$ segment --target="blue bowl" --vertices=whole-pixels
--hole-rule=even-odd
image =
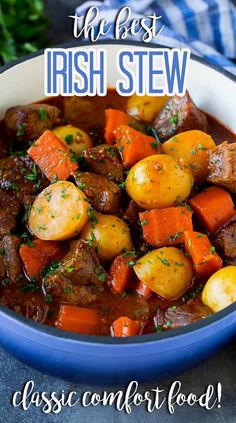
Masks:
[[[166,332],[128,338],[118,338],[89,336],[74,334],[36,323],[9,310],[4,307],[0,307],[0,343],[5,350],[23,362],[42,372],[74,382],[95,385],[123,385],[132,380],[144,382],[156,381],[177,374],[194,366],[214,353],[236,334],[236,302],[222,311],[203,320],[183,328]],[[190,76],[190,85],[198,104],[204,109],[222,120],[235,130],[236,121],[233,103],[235,96],[235,86],[236,78],[224,71],[215,67],[196,57],[192,57],[194,71]],[[4,114],[5,109],[15,104],[31,102],[43,97],[43,66],[42,51],[36,54],[28,56],[0,70],[0,87],[1,95],[0,116]],[[102,44],[112,51],[120,46],[110,41]],[[227,108],[222,100],[222,94],[227,100]],[[196,74],[199,79],[200,83],[196,84]],[[201,104],[201,96],[205,98]],[[145,46],[153,48],[152,44]],[[127,47],[133,43],[126,43]]]
[[[190,325],[184,328],[174,330],[164,333],[117,339],[107,337],[89,336],[73,334],[42,325],[17,315],[13,312],[2,307],[0,311],[0,331],[1,337],[0,342],[4,349],[23,362],[40,371],[72,382],[96,385],[123,385],[132,380],[143,382],[157,381],[179,373],[197,365],[201,361],[208,358],[236,334],[236,307],[234,303],[226,309],[201,321]]]

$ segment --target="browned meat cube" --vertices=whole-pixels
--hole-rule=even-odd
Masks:
[[[10,234],[15,228],[16,224],[16,220],[21,206],[20,205],[19,201],[7,193],[0,189],[0,238],[4,237],[6,235]]]
[[[58,108],[50,105],[44,104],[32,104],[34,105],[16,106],[11,108],[7,110],[5,117],[6,126],[8,134],[13,140],[26,141],[33,140],[39,137],[46,129],[50,129],[61,121],[60,116],[61,112]]]
[[[107,213],[114,214],[118,212],[120,203],[121,195],[121,189],[113,182],[104,176],[93,173],[87,172],[81,172],[74,175],[77,184],[80,189],[85,193],[86,197],[90,200],[90,204],[98,211],[103,213]]]
[[[138,230],[139,226],[139,213],[143,210],[131,199],[129,202],[128,206],[124,213],[123,218],[129,225],[133,230]]]
[[[91,171],[97,174],[105,176],[111,180],[117,183],[121,183],[124,178],[124,168],[119,156],[116,150],[112,146],[104,145],[99,145],[99,146],[85,150],[84,155],[89,164]]]
[[[15,236],[12,236],[8,235],[3,238],[2,242],[3,252],[4,262],[6,271],[6,275],[12,282],[16,282],[19,276],[22,275],[22,267],[21,260],[19,254],[19,247],[21,243],[21,239]]]
[[[96,292],[103,290],[103,284],[108,278],[107,274],[103,268],[94,252],[85,241],[81,240],[77,241],[72,241],[70,250],[61,263],[58,269],[52,274],[45,277],[43,283],[43,289],[46,294],[59,299],[63,302],[67,302],[71,304],[76,304],[85,305],[96,300]]]
[[[216,185],[224,187],[232,193],[236,193],[236,143],[229,144],[225,141],[217,147],[214,151],[210,151],[209,160],[209,170],[208,181]]]
[[[17,198],[20,202],[24,202],[24,196],[38,193],[50,183],[42,174],[40,170],[28,156],[21,156],[13,155],[6,158],[0,160],[0,189],[8,192],[13,196]]]
[[[222,254],[228,259],[232,260],[236,258],[236,223],[234,223],[229,226],[221,230],[217,235],[216,239],[216,243],[217,247]]]
[[[174,306],[170,307],[165,310],[158,309],[156,314],[154,318],[154,324],[156,328],[165,329],[163,330],[173,329],[186,326],[210,315],[211,313],[210,309],[197,300],[192,300],[187,303],[179,306]]]
[[[184,97],[180,97],[176,95],[172,97],[168,101],[166,105],[155,119],[154,124],[155,129],[160,140],[164,141],[179,133],[189,130],[196,129],[204,131],[208,130],[207,129],[207,119],[204,113],[197,108],[187,91]]]

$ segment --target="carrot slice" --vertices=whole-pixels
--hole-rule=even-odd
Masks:
[[[28,154],[38,165],[41,170],[51,182],[55,177],[59,180],[67,180],[71,173],[78,169],[78,164],[71,157],[71,152],[61,140],[50,130],[46,130],[38,139],[28,150]]]
[[[99,334],[100,322],[100,314],[96,310],[84,308],[68,305],[64,305],[60,307],[60,308],[57,320],[55,323],[55,326],[60,329],[69,331],[77,333],[90,334]]]
[[[154,137],[149,136],[126,125],[121,125],[114,131],[117,141],[117,145],[121,155],[123,163],[125,167],[131,167],[137,162],[149,156],[154,155],[160,153],[161,149],[159,144]]]
[[[62,250],[61,244],[57,242],[53,241],[45,241],[37,239],[32,242],[32,245],[25,244],[19,248],[19,253],[23,262],[24,266],[26,272],[29,277],[37,277],[44,268],[49,265],[51,261],[58,259],[61,256]]]
[[[193,210],[198,218],[200,222],[206,229],[212,233],[216,232],[219,228],[234,216],[235,216],[236,212],[233,201],[230,194],[222,188],[213,186],[211,187],[192,198],[189,202]]]
[[[184,234],[185,248],[187,252],[190,256],[192,260],[194,267],[197,276],[202,277],[210,276],[222,267],[222,261],[218,254],[216,253],[215,248],[210,242],[207,235],[192,231],[185,231]]]
[[[113,323],[111,328],[111,332],[112,336],[117,337],[122,337],[135,336],[140,334],[141,328],[141,323],[138,321],[133,320],[127,317],[121,317],[116,320]]]
[[[139,215],[143,233],[143,237],[146,242],[154,246],[158,247],[172,245],[182,243],[185,241],[183,235],[184,231],[193,229],[192,220],[192,215],[191,211],[184,206],[181,207],[171,207],[160,209],[154,209],[150,211],[140,213]]]
[[[114,260],[111,266],[110,271],[111,280],[111,284],[114,290],[118,293],[120,293],[124,291],[128,286],[131,281],[135,279],[135,274],[132,266],[135,264],[135,258],[134,256],[124,257],[124,255],[118,255]]]
[[[147,285],[140,281],[139,281],[138,285],[136,289],[137,293],[142,296],[146,299],[147,299],[151,296],[153,292]]]
[[[113,109],[108,109],[106,110],[105,111],[105,132],[104,136],[107,144],[114,144],[116,140],[114,133],[115,130],[122,125],[127,125],[135,120],[134,118],[133,118],[129,115],[119,110]]]

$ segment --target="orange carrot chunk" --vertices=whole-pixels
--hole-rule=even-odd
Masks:
[[[28,150],[29,156],[37,163],[43,174],[51,181],[55,178],[59,180],[67,180],[71,173],[78,169],[78,164],[71,157],[71,152],[63,142],[50,130],[46,130],[38,139]]]
[[[122,337],[135,336],[140,334],[141,328],[141,323],[138,321],[133,320],[127,317],[121,317],[116,320],[113,323],[111,328],[111,332],[112,336],[117,337]]]
[[[124,257],[124,255],[118,255],[114,260],[111,266],[110,271],[111,280],[111,284],[114,290],[118,293],[120,293],[124,291],[128,286],[130,282],[134,280],[135,276],[135,274],[132,266],[133,266],[135,262],[135,258],[134,256]]]
[[[137,162],[149,156],[154,155],[160,153],[161,148],[159,144],[154,137],[149,136],[126,125],[121,125],[116,129],[114,133],[117,140],[117,145],[121,155],[123,163],[125,167],[131,167]]]
[[[26,244],[20,247],[19,252],[26,272],[29,277],[37,277],[44,268],[49,265],[51,261],[58,259],[61,255],[62,251],[62,247],[58,242],[52,241],[46,241],[35,239],[30,245]]]
[[[141,296],[142,296],[146,299],[147,299],[151,296],[153,292],[147,285],[140,281],[139,281],[138,285],[136,289],[137,293]]]
[[[192,215],[191,211],[184,206],[181,207],[171,207],[160,209],[154,209],[150,211],[140,213],[139,215],[141,226],[142,224],[143,237],[145,241],[153,246],[159,247],[182,243],[185,241],[183,235],[184,231],[193,229],[192,220]]]
[[[133,118],[129,115],[119,110],[113,109],[108,109],[106,110],[105,111],[105,132],[104,136],[107,144],[114,144],[116,140],[114,133],[115,130],[122,125],[127,125],[135,120],[134,118]]]
[[[55,326],[60,329],[69,331],[77,333],[88,334],[99,334],[100,322],[100,314],[96,310],[84,308],[68,305],[64,305],[60,307],[60,308],[57,320],[55,323]]]
[[[210,276],[222,267],[222,261],[218,254],[216,253],[215,248],[210,242],[207,235],[192,231],[185,231],[184,234],[185,248],[187,252],[190,256],[192,260],[196,274],[200,277],[208,277]]]
[[[233,201],[230,194],[222,188],[213,186],[193,197],[189,202],[199,221],[209,232],[214,233],[223,225],[234,216],[235,216],[236,212]]]

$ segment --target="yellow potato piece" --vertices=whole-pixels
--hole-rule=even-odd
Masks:
[[[168,155],[160,154],[156,155],[150,156],[136,163],[130,170],[125,184],[127,192],[134,201],[142,208],[148,210],[155,208],[162,208],[172,206],[179,203],[189,196],[193,183],[193,177],[189,169],[183,169],[178,165],[177,161]]]
[[[98,213],[94,213],[95,218],[93,222],[89,222],[85,227],[81,235],[82,239],[88,240],[91,246],[95,247],[98,256],[101,260],[106,261],[111,260],[121,253],[132,249],[132,241],[130,233],[129,228],[125,222],[119,218],[113,215],[103,215]]]
[[[202,295],[202,299],[203,303],[209,307],[213,312],[217,312],[223,309],[231,304],[236,301],[236,266],[226,266],[213,274],[207,282],[203,290]]]
[[[88,220],[88,215],[87,213],[89,205],[83,192],[71,182],[63,181],[59,181],[43,190],[36,198],[31,209],[29,217],[29,227],[32,233],[38,238],[44,240],[65,240],[73,237],[79,233]]]
[[[184,255],[182,251],[174,247],[164,247],[162,248],[153,250],[139,259],[133,268],[139,280],[140,280],[161,297],[171,301],[179,298],[190,286],[192,282],[193,274],[192,266],[189,260]]]
[[[151,123],[163,108],[166,104],[168,100],[168,96],[150,96],[146,95],[142,96],[138,96],[134,93],[129,99],[127,103],[127,113],[140,120],[146,122]]]
[[[209,171],[208,172],[209,152],[210,150],[214,150],[216,146],[211,136],[199,130],[190,130],[178,134],[171,138],[167,141],[162,144],[162,149],[164,153],[169,155],[176,159],[184,165],[189,166],[192,173],[197,184],[201,184],[205,182],[207,178]]]
[[[94,146],[91,139],[86,132],[85,132],[78,128],[71,125],[66,125],[64,126],[60,126],[53,129],[53,132],[63,141],[65,145],[77,155],[80,155],[84,149]]]

